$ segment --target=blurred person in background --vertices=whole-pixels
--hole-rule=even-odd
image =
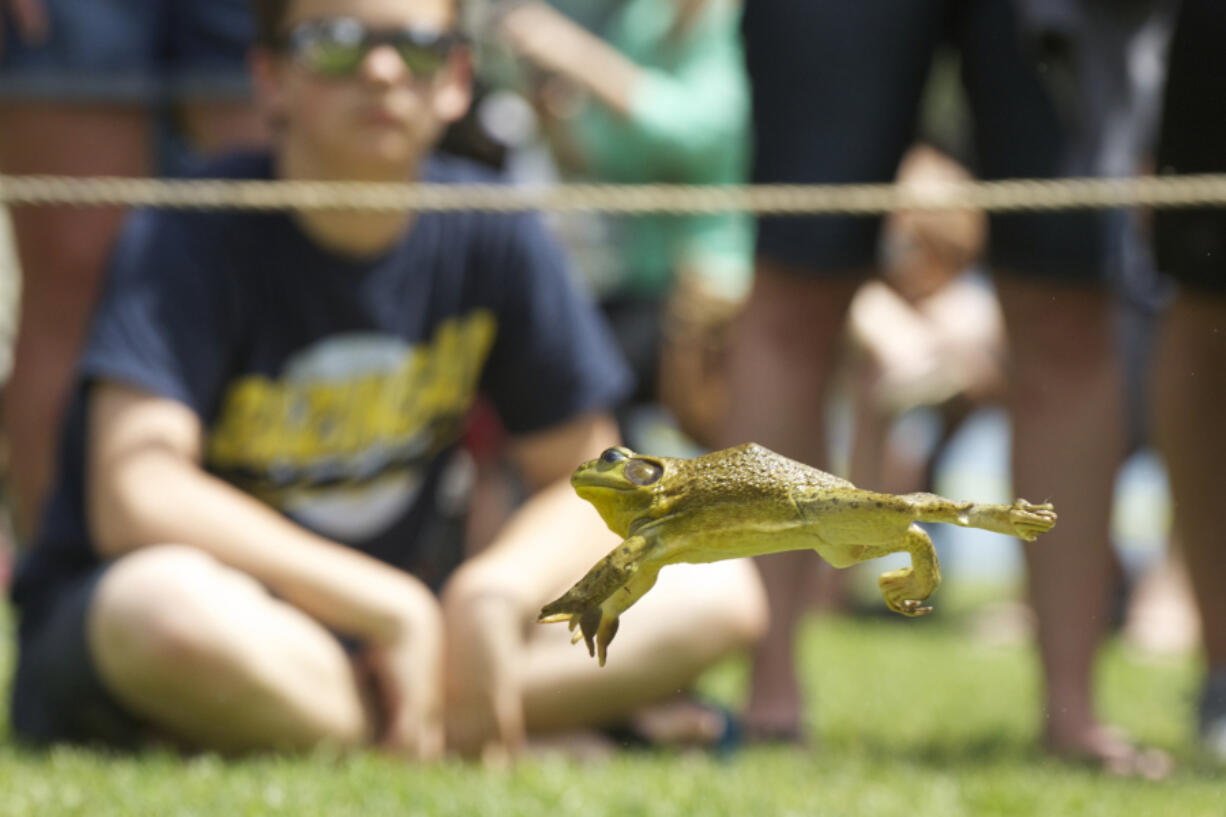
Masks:
[[[849,479],[858,486],[895,493],[935,490],[935,465],[943,449],[972,411],[1004,400],[1005,352],[1003,320],[994,292],[974,273],[986,241],[986,216],[977,210],[949,211],[897,211],[886,216],[882,238],[880,279],[864,283],[853,299],[848,313],[847,387],[852,394],[854,430],[849,461]],[[897,175],[898,184],[924,187],[972,180],[963,166],[931,145],[920,143],[906,152]],[[941,420],[936,441],[918,459],[890,445],[891,432],[904,413],[923,407],[935,408]]]
[[[751,563],[669,571],[619,642],[617,659],[601,669],[559,629],[533,626],[541,604],[567,587],[617,541],[567,483],[575,464],[618,442],[609,408],[625,396],[630,377],[597,311],[573,281],[557,247],[533,214],[358,212],[328,210],[199,212],[154,210],[136,212],[124,228],[84,357],[66,430],[59,481],[43,525],[13,584],[20,638],[11,719],[16,736],[31,742],[92,741],[131,746],[156,735],[186,746],[224,751],[370,745],[422,760],[445,750],[502,759],[533,737],[628,722],[688,686],[705,667],[751,642],[763,627],[764,601]],[[277,124],[272,152],[236,154],[211,164],[205,175],[216,178],[464,182],[491,180],[488,170],[432,152],[445,126],[462,116],[470,101],[471,61],[452,0],[259,0],[252,69],[263,110]],[[484,393],[511,434],[509,448],[531,494],[480,554],[466,561],[453,542],[432,537],[448,463],[478,391]]]
[[[1117,773],[1158,776],[1170,765],[1163,754],[1137,749],[1095,712],[1091,679],[1096,651],[1108,623],[1116,572],[1108,535],[1113,477],[1123,455],[1124,433],[1122,371],[1116,348],[1111,293],[1104,280],[1109,232],[1103,212],[1071,211],[1060,214],[991,214],[987,255],[1004,316],[1008,346],[1014,492],[1054,503],[1062,515],[1059,527],[1025,550],[1045,683],[1043,743],[1059,756],[1087,759]],[[1019,10],[1009,0],[898,2],[889,5],[759,0],[746,6],[743,24],[754,111],[754,181],[764,183],[887,182],[913,138],[917,105],[934,49],[945,40],[956,45],[973,120],[976,176],[1042,178],[1099,170],[1093,130],[1075,128],[1054,81],[1043,81],[1033,59],[1039,53],[1053,72],[1082,54],[1037,48],[1068,43],[1020,25]],[[874,268],[879,219],[834,216],[760,219],[753,289],[734,333],[730,359],[731,409],[721,442],[728,446],[750,439],[820,468],[828,466],[822,410],[852,298]],[[790,740],[801,737],[801,696],[792,653],[795,625],[802,608],[803,552],[761,558],[771,612],[771,628],[755,654],[746,730]]]
[[[1005,351],[1003,318],[995,294],[978,269],[986,239],[986,214],[975,210],[924,211],[912,210],[885,214],[879,250],[880,278],[867,281],[855,293],[849,308],[841,358],[836,368],[833,399],[846,401],[851,426],[847,441],[845,472],[852,483],[874,490],[903,494],[918,491],[936,491],[937,470],[946,448],[972,413],[1004,401]],[[948,154],[923,139],[905,153],[897,173],[897,184],[924,188],[972,180],[966,169]],[[820,611],[858,609],[850,594],[851,573],[812,559],[817,575],[807,592],[812,606]],[[918,411],[929,412],[936,422],[933,435],[911,435],[904,419]]]
[[[1199,733],[1209,753],[1226,762],[1226,579],[1226,554],[1218,515],[1226,466],[1226,437],[1220,430],[1226,404],[1226,209],[1208,208],[1158,209],[1154,222],[1157,267],[1176,281],[1177,293],[1162,318],[1154,378],[1155,432],[1169,475],[1177,532],[1198,608],[1206,669],[1198,710]],[[1226,68],[1218,51],[1226,36],[1226,7],[1212,0],[1182,0],[1171,44],[1157,163],[1160,173],[1226,173]]]
[[[531,67],[530,89],[558,166],[568,180],[622,183],[732,184],[745,182],[749,150],[749,94],[739,33],[740,3],[735,0],[614,0],[596,4],[559,0],[556,9],[543,2],[512,3],[497,16],[504,43]],[[614,270],[596,281],[601,306],[638,378],[637,390],[621,417],[623,434],[634,445],[634,407],[663,402],[698,443],[710,444],[720,403],[714,377],[727,327],[746,291],[752,267],[753,221],[746,213],[652,214],[607,217],[604,253]]]
[[[0,173],[19,174],[148,176],[162,169],[159,144],[158,121],[164,114],[190,149],[207,153],[232,145],[259,143],[266,137],[263,126],[252,105],[243,61],[251,38],[246,0],[127,0],[99,3],[64,0],[0,0]],[[2,395],[3,428],[8,448],[7,489],[18,539],[29,537],[54,477],[55,437],[71,384],[72,367],[81,346],[102,275],[123,211],[119,208],[56,206],[15,207],[12,217],[22,278],[19,320],[11,375]]]

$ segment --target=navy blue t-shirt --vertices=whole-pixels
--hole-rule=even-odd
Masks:
[[[535,215],[467,212],[419,214],[405,238],[378,259],[360,261],[330,253],[309,239],[285,212],[147,210],[132,214],[115,249],[109,278],[80,367],[80,381],[65,425],[59,478],[34,547],[18,569],[12,597],[22,607],[39,606],[64,581],[98,565],[85,516],[86,402],[90,385],[100,379],[131,385],[184,403],[203,419],[205,468],[314,531],[416,573],[424,570],[422,534],[435,510],[430,498],[446,453],[457,442],[469,407],[479,392],[487,396],[512,434],[540,430],[589,410],[609,408],[626,393],[630,378],[603,323],[585,293],[575,287],[562,255]],[[460,160],[436,156],[427,164],[426,180],[456,183],[491,180],[485,171]],[[270,178],[270,157],[249,154],[221,160],[206,175],[227,178]]]

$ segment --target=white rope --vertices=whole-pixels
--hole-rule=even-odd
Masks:
[[[575,184],[520,186],[483,184],[411,184],[344,182],[194,180],[141,178],[0,175],[0,206],[147,206],[192,209],[331,209],[385,211],[449,211],[458,210],[641,213],[706,213],[741,211],[762,214],[874,214],[902,209],[935,210],[1033,211],[1147,206],[1158,208],[1226,205],[1226,174],[1119,178],[1024,179],[985,182],[902,184],[688,186]]]

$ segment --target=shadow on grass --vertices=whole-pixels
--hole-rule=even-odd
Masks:
[[[816,751],[820,753],[852,754],[884,762],[893,762],[930,767],[951,768],[985,767],[1007,765],[1033,765],[1045,761],[1036,741],[1012,735],[984,734],[972,736],[953,736],[902,742],[890,741],[874,734],[852,739],[819,743]]]
[[[838,754],[851,756],[881,764],[896,764],[921,768],[937,772],[998,770],[1017,767],[1060,769],[1073,773],[1105,774],[1099,765],[1091,761],[1059,758],[1044,751],[1037,737],[1031,738],[1015,735],[985,734],[969,736],[952,736],[900,743],[892,742],[877,736],[819,744],[814,751],[818,754]],[[1171,753],[1175,763],[1174,778],[1200,782],[1221,781],[1224,770],[1222,764],[1202,753],[1193,745],[1177,747],[1159,747]]]

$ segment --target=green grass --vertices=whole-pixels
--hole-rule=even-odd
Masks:
[[[637,815],[835,815],[960,817],[964,815],[1181,815],[1226,815],[1226,789],[1219,771],[1197,759],[1191,733],[1191,709],[1198,668],[1193,659],[1154,663],[1113,644],[1105,655],[1100,679],[1105,712],[1143,741],[1169,749],[1179,761],[1180,771],[1165,783],[1115,779],[1043,757],[1036,748],[1038,671],[1026,646],[984,646],[968,636],[968,614],[946,613],[922,621],[828,618],[813,620],[803,632],[802,659],[816,746],[805,751],[771,748],[745,749],[727,760],[662,754],[628,754],[584,765],[557,760],[526,761],[507,772],[492,772],[456,763],[417,769],[371,753],[352,756],[264,757],[231,762],[208,756],[184,760],[164,753],[114,757],[69,748],[36,755],[9,743],[0,719],[0,815],[201,815],[353,815],[362,817],[432,815],[633,817]],[[744,664],[722,665],[702,682],[706,693],[734,704],[744,690]],[[0,678],[8,678],[11,657],[8,639],[0,638]]]

